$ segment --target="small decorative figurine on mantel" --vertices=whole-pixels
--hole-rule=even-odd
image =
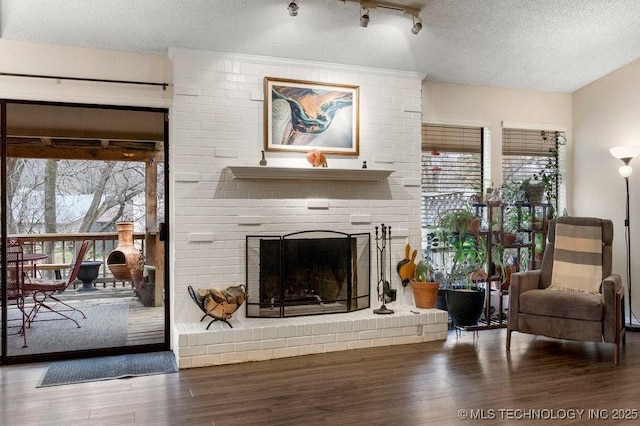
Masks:
[[[326,157],[321,151],[317,150],[312,150],[312,151],[307,152],[306,157],[309,162],[313,167],[317,167],[321,166],[323,167],[327,167],[327,161]]]

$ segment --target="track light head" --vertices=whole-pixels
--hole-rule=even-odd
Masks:
[[[417,16],[414,16],[413,19],[413,26],[411,29],[411,33],[415,35],[419,33],[422,28],[422,23],[421,19]]]
[[[296,2],[296,0],[292,0],[289,4],[287,8],[290,16],[297,16],[299,7],[298,6]]]
[[[360,27],[367,27],[370,21],[368,8],[361,7]]]

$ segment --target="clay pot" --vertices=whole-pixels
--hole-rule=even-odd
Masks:
[[[143,269],[139,267],[135,267],[131,269],[131,273],[133,284],[134,290],[136,294],[139,294],[141,286],[143,282]]]
[[[436,301],[439,287],[439,283],[435,282],[418,282],[412,279],[411,284],[413,291],[415,305],[417,308],[426,309],[434,308],[436,304]]]
[[[133,243],[133,222],[121,222],[117,223],[118,239],[118,244],[117,248],[110,252],[107,258],[107,265],[116,279],[126,281],[132,279],[131,269],[137,267],[140,255],[140,253]]]
[[[510,233],[504,232],[502,235],[501,240],[502,244],[507,245],[511,245],[515,244],[517,237],[515,233]]]
[[[468,234],[478,236],[480,231],[481,225],[481,219],[479,218],[473,218],[467,222],[466,230]]]
[[[505,276],[501,288],[504,292],[508,290],[510,285],[511,275],[516,272],[518,272],[518,268],[517,265],[507,265],[509,266],[505,266]]]

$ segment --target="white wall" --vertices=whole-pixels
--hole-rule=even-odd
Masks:
[[[350,232],[374,232],[374,226],[389,225],[397,239],[392,242],[393,266],[403,257],[407,238],[416,249],[420,244],[420,180],[421,76],[407,73],[260,57],[231,55],[175,49],[170,52],[174,68],[175,94],[172,115],[172,182],[174,254],[172,269],[175,273],[176,322],[198,321],[199,314],[187,297],[186,287],[223,287],[245,283],[245,238],[247,234],[279,234],[302,230],[325,229]],[[364,160],[370,168],[395,170],[388,179],[373,183],[333,181],[235,180],[226,165],[258,165],[263,147],[263,80],[265,76],[360,86],[360,156],[328,155],[328,168],[360,168]],[[267,165],[294,167],[310,167],[303,153],[266,152]],[[375,297],[375,251],[372,251],[372,307],[380,306]],[[328,202],[328,208],[309,208],[307,199],[320,199]],[[412,303],[411,290],[400,291],[399,305]],[[398,289],[398,279],[395,273],[392,286]],[[244,317],[244,308],[233,316]]]
[[[625,217],[625,183],[618,173],[618,168],[623,164],[609,154],[609,148],[622,145],[640,145],[640,61],[637,60],[617,70],[573,93],[574,151],[575,174],[573,190],[575,199],[574,206],[576,214],[610,218],[614,223],[614,270],[621,275],[626,284],[626,254],[624,221]],[[640,248],[640,160],[636,159],[629,164],[636,169],[629,179],[630,191],[630,218],[632,265],[632,288],[634,311],[636,315],[640,314],[640,267],[634,256]]]
[[[532,124],[539,128],[554,129],[560,127],[567,130],[567,156],[571,159],[572,142],[572,103],[571,94],[467,85],[442,83],[427,81],[423,84],[423,122],[449,124],[476,125],[491,128],[491,179],[497,187],[501,181],[502,122]],[[571,187],[571,172],[570,167],[566,177],[566,185]],[[571,207],[571,196],[567,193],[567,204]]]
[[[53,76],[152,82],[157,83],[171,83],[172,79],[170,62],[166,56],[133,53],[11,41],[0,38],[0,73],[47,75]],[[28,100],[155,107],[168,107],[172,99],[172,87],[164,91],[160,87],[60,80],[0,76],[0,97],[17,100]]]

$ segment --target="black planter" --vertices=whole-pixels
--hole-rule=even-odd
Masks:
[[[446,298],[448,311],[454,326],[461,327],[477,325],[483,311],[485,298],[485,289],[451,289],[446,291]]]
[[[447,307],[446,294],[447,290],[445,289],[439,289],[437,295],[435,308],[438,309],[446,311],[448,310]]]
[[[99,273],[99,269],[103,263],[102,261],[81,261],[80,267],[78,271],[77,278],[83,282],[83,286],[78,291],[94,291],[98,289],[93,285],[93,281],[98,277]]]

